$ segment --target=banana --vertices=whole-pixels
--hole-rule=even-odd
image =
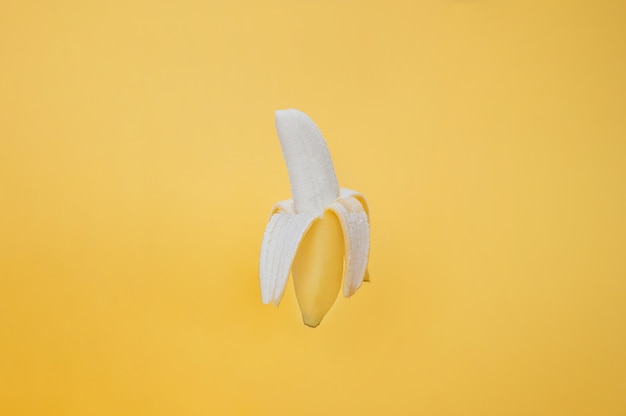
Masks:
[[[323,136],[313,121],[301,111],[291,109],[276,111],[276,128],[289,175],[292,198],[275,204],[263,237],[260,258],[260,281],[262,302],[266,304],[271,302],[278,306],[283,296],[290,272],[293,277],[296,296],[305,325],[316,327],[331,308],[343,283],[343,295],[348,298],[355,293],[364,281],[370,281],[367,266],[369,256],[370,234],[368,205],[363,195],[355,191],[339,187],[330,154]]]

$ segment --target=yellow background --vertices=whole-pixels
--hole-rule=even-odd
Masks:
[[[252,414],[301,415],[626,415],[626,1],[537,1],[435,0],[414,2],[298,1],[271,2],[7,1],[0,6],[0,415],[189,415]],[[272,203],[290,197],[287,174],[274,128],[273,110],[291,106],[307,112],[325,133],[341,185],[364,192],[372,210],[371,282],[350,299],[340,298],[318,329],[302,325],[291,284],[279,309],[261,304],[257,273],[260,243]]]

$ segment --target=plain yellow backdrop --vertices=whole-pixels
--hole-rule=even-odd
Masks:
[[[622,1],[490,1],[486,0],[378,1],[208,1],[5,1],[0,7],[0,415],[333,415],[626,415],[626,3]],[[325,133],[341,185],[365,193],[372,211],[371,281],[350,299],[340,298],[318,329],[303,326],[291,284],[279,309],[260,304],[258,261],[261,239],[273,202],[290,197],[287,173],[274,129],[273,110],[291,107],[306,111]]]

